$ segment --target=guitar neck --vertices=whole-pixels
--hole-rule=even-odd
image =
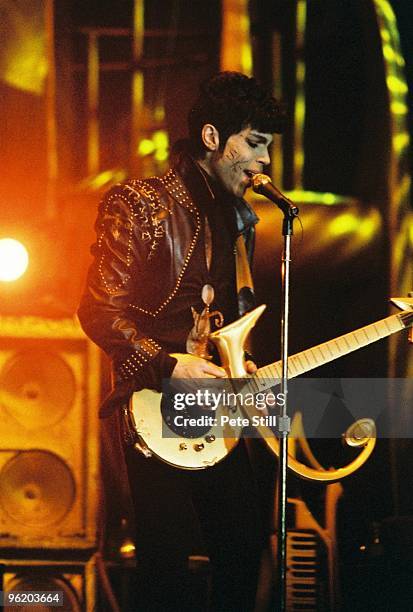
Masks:
[[[361,328],[296,354],[288,358],[288,377],[292,378],[301,375],[336,359],[391,335],[413,324],[413,311],[404,311],[404,312],[393,315]],[[282,362],[278,361],[263,367],[257,371],[254,377],[260,379],[259,388],[264,390],[272,386],[271,380],[282,378]],[[267,384],[263,381],[267,380]]]

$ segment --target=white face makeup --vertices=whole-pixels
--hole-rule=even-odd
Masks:
[[[218,149],[210,152],[202,163],[205,170],[213,177],[218,180],[226,191],[238,197],[242,197],[247,188],[251,186],[251,178],[254,174],[263,172],[263,167],[270,163],[268,148],[272,141],[272,135],[247,127],[238,133],[231,135],[228,139],[222,152]]]

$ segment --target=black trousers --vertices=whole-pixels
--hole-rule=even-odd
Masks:
[[[243,439],[227,458],[215,466],[199,471],[180,470],[155,459],[147,459],[131,447],[126,449],[126,459],[136,518],[137,588],[137,609],[144,611],[205,610],[205,602],[199,602],[199,607],[188,599],[188,555],[192,553],[193,529],[192,522],[195,514],[199,523],[206,550],[211,562],[212,583],[210,609],[214,612],[244,612],[253,611],[260,558],[265,539],[258,492],[245,443]]]

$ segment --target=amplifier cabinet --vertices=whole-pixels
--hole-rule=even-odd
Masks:
[[[99,364],[99,350],[85,337],[76,319],[50,320],[28,317],[0,317],[0,548],[7,548],[84,549],[96,546],[98,494],[99,488],[98,429],[98,408],[100,383]]]

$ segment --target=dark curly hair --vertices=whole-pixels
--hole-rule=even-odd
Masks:
[[[188,115],[188,125],[189,135],[192,147],[196,153],[203,154],[204,146],[201,139],[201,131],[203,126],[208,123],[214,125],[220,133],[220,149],[224,147],[228,137],[240,131],[249,126],[263,133],[281,133],[285,127],[286,119],[286,113],[284,107],[262,87],[258,84],[256,80],[238,72],[221,72],[201,84],[199,95]]]

